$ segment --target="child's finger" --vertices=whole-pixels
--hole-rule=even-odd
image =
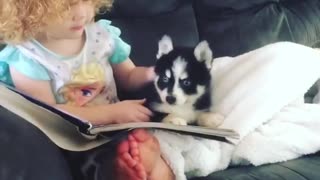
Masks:
[[[138,113],[140,114],[137,114],[138,121],[140,122],[143,121],[141,122],[146,122],[150,120],[150,117],[143,113]]]
[[[132,102],[140,104],[144,104],[146,100],[147,99],[141,99],[139,100],[132,100]]]
[[[140,106],[138,109],[139,111],[146,115],[150,117],[151,116],[153,115],[152,111],[147,108],[143,106]]]

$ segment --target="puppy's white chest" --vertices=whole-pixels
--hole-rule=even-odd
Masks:
[[[208,127],[215,127],[219,126],[223,122],[224,118],[225,117],[220,114],[210,112],[196,111],[193,107],[192,105],[187,105],[189,104],[177,106],[173,106],[162,104],[158,104],[153,108],[157,109],[157,111],[169,114],[163,119],[163,122],[168,123],[179,125],[187,125],[191,123],[197,122],[198,125]]]
[[[172,116],[178,117],[185,120],[187,123],[191,123],[195,121],[197,118],[200,112],[196,111],[191,104],[178,105],[172,106],[164,104],[158,104],[154,107],[157,111],[169,114]]]
[[[188,122],[186,123],[191,123],[195,121],[197,118],[199,114],[199,112],[189,107],[177,107],[172,113],[172,114],[182,118],[186,120]]]

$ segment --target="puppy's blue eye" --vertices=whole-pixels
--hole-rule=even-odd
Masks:
[[[169,82],[169,78],[166,76],[164,76],[161,78],[162,82],[167,83]]]
[[[183,80],[182,81],[183,86],[190,86],[191,85],[191,81],[187,79]]]

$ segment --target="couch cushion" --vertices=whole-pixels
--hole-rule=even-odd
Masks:
[[[237,180],[257,180],[255,179],[264,180],[306,180],[304,179],[312,180],[316,180],[320,179],[320,153],[313,155],[305,156],[301,158],[281,163],[260,166],[256,167],[250,166],[245,166],[234,168],[230,168],[230,169],[214,173],[213,173],[207,177],[197,178],[191,179],[194,180]]]
[[[111,13],[101,14],[97,16],[97,19],[105,18],[112,20],[113,24],[121,29],[122,33],[121,37],[132,46],[132,50],[131,57],[137,65],[154,65],[156,58],[158,42],[164,34],[168,34],[173,38],[174,44],[180,45],[193,46],[199,41],[197,27],[191,0],[129,0],[131,1],[123,0],[117,0]]]
[[[145,0],[130,0],[132,1],[124,0],[116,0],[112,8],[112,13],[111,11],[110,16],[126,17],[129,18],[136,17],[134,18],[141,17],[152,16],[160,14],[162,14],[174,11],[174,10],[179,8],[184,1],[185,0],[155,0],[151,1]],[[186,0],[189,1],[191,0]]]
[[[296,42],[310,46],[317,44],[320,36],[320,1],[316,0],[256,0],[248,0],[244,1],[234,0],[228,0],[224,1],[216,0],[195,0],[195,9],[196,15],[199,20],[199,31],[201,39],[207,39],[213,48],[215,56],[237,55],[273,42],[282,41],[291,41]]]

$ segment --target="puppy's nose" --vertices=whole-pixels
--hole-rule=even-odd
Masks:
[[[166,100],[169,104],[174,104],[176,102],[176,98],[173,96],[168,96],[167,95]]]

